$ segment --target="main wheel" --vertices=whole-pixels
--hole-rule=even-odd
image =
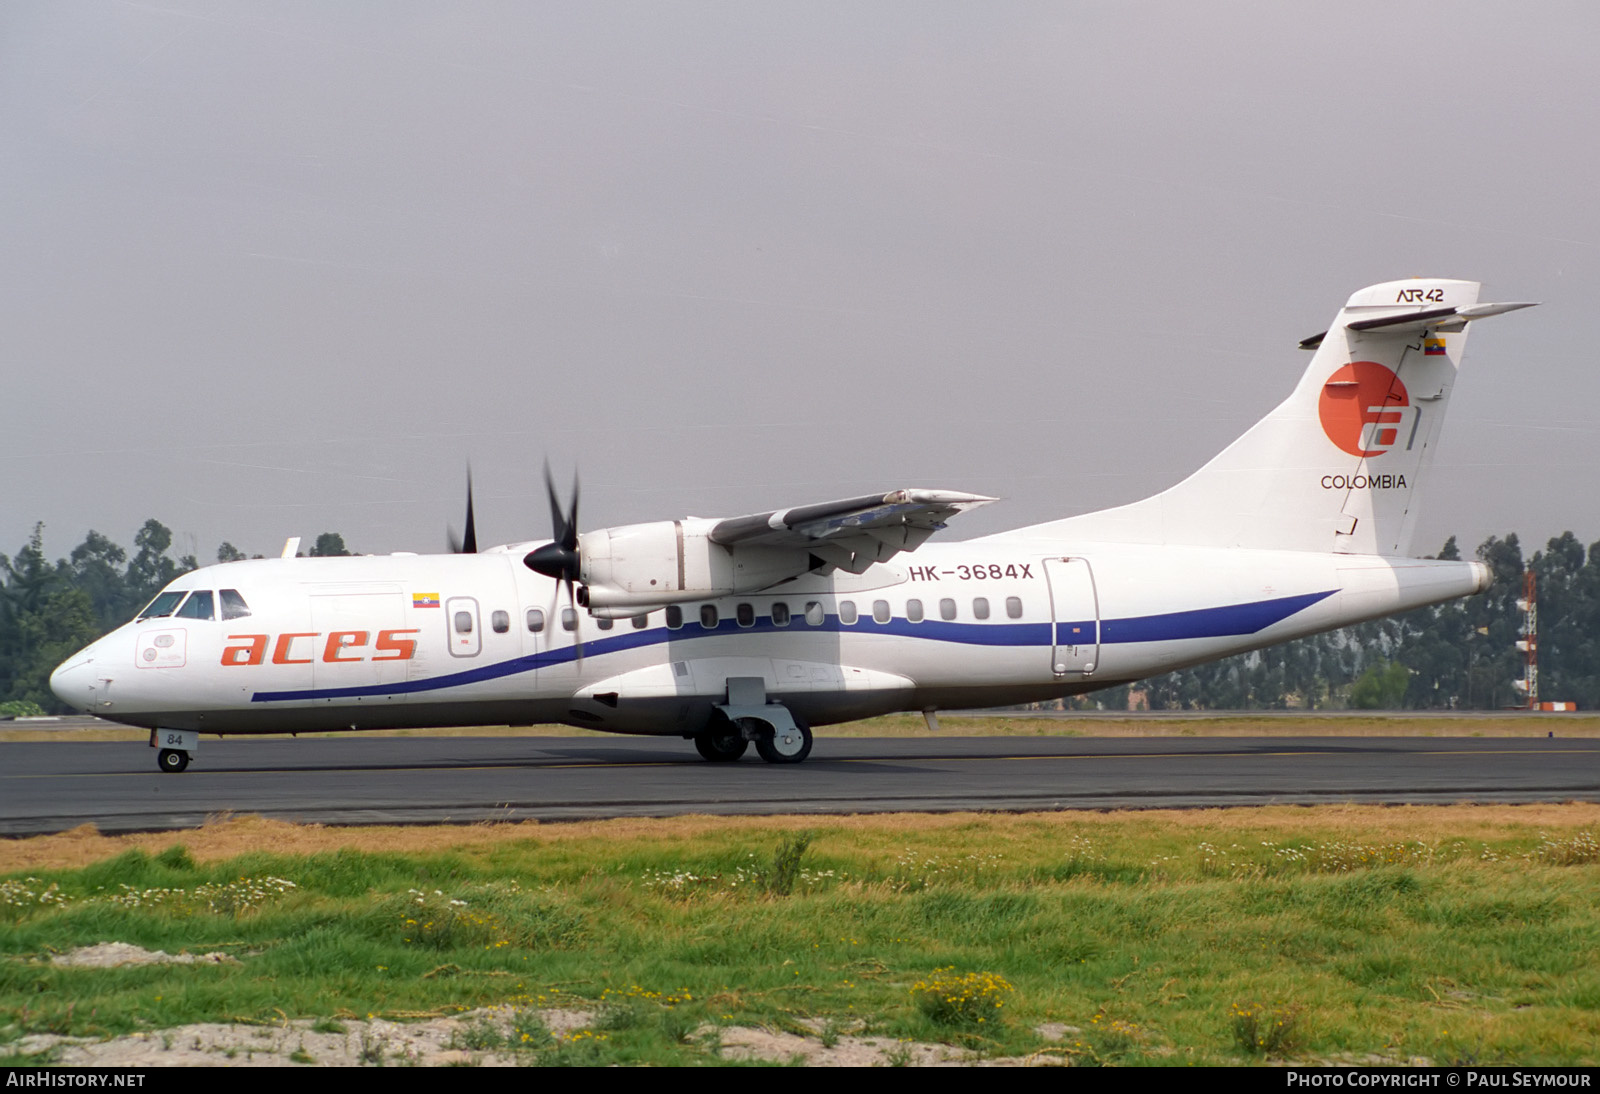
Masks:
[[[171,773],[179,773],[186,769],[190,761],[190,757],[187,751],[176,749],[161,749],[158,754],[158,767],[162,772]]]
[[[739,728],[723,720],[721,724],[713,727],[709,730],[696,736],[694,740],[697,749],[704,759],[714,762],[729,762],[736,761],[744,755],[750,743],[743,737]]]
[[[756,740],[758,753],[767,763],[782,764],[794,764],[805,760],[812,748],[813,738],[809,728],[797,722],[794,729],[767,728]]]

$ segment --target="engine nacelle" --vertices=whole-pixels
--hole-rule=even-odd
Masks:
[[[784,580],[808,572],[817,562],[805,548],[754,546],[724,547],[708,539],[716,520],[691,518],[601,529],[579,535],[580,579],[586,589],[588,609],[594,616],[618,618],[674,603],[759,591]]]

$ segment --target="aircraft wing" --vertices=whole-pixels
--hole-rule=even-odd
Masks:
[[[951,491],[903,489],[880,495],[869,495],[720,520],[711,530],[708,539],[724,547],[747,546],[804,547],[832,566],[856,573],[901,551],[915,550],[957,513],[991,503],[995,498]]]

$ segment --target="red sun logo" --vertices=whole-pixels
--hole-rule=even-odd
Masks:
[[[1384,365],[1369,361],[1356,361],[1341,367],[1325,383],[1319,397],[1318,408],[1321,424],[1329,440],[1346,453],[1360,457],[1378,456],[1397,447],[1409,449],[1414,439],[1418,411],[1411,404],[1406,388],[1393,371]]]

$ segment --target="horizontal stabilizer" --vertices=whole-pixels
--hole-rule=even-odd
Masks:
[[[1538,302],[1506,302],[1457,307],[1444,307],[1399,311],[1389,315],[1356,319],[1346,324],[1346,329],[1360,333],[1372,332],[1388,334],[1434,330],[1453,332],[1462,330],[1467,322],[1534,306]],[[1325,331],[1298,343],[1301,349],[1317,349],[1327,335]]]

